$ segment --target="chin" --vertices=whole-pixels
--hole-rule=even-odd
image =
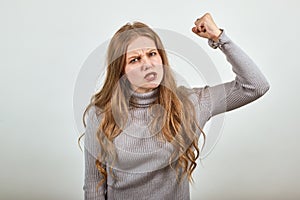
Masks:
[[[150,84],[144,87],[146,89],[153,89],[157,88],[160,84],[156,83],[151,83],[153,84]]]

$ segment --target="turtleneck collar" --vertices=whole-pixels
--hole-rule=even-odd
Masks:
[[[130,105],[134,106],[135,107],[148,107],[153,103],[154,103],[158,96],[158,88],[156,88],[152,90],[152,91],[144,93],[138,93],[134,91],[131,91]]]

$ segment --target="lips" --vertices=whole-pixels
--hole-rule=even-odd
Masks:
[[[155,72],[149,72],[151,73],[147,73],[144,77],[144,79],[146,79],[148,81],[152,81],[156,79],[157,75],[157,73]]]

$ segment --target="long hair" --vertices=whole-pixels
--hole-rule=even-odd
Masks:
[[[123,78],[125,69],[126,52],[129,44],[136,38],[140,36],[148,37],[153,40],[162,59],[163,68],[164,72],[162,81],[158,88],[158,95],[156,103],[163,107],[165,111],[155,119],[153,123],[159,123],[163,122],[161,134],[166,141],[171,143],[175,147],[175,151],[169,160],[169,164],[177,173],[177,177],[180,181],[185,174],[192,183],[192,173],[197,165],[196,160],[199,156],[199,149],[198,145],[199,135],[203,135],[205,141],[205,134],[197,123],[195,109],[188,97],[191,90],[183,87],[178,87],[169,65],[166,52],[158,35],[148,26],[140,22],[135,22],[131,24],[128,23],[120,28],[114,35],[111,40],[108,47],[106,61],[107,66],[106,77],[103,85],[99,92],[95,93],[91,98],[89,105],[87,106],[83,115],[83,123],[86,128],[85,116],[89,109],[94,106],[100,110],[101,120],[97,132],[97,138],[101,148],[101,152],[97,157],[95,165],[103,177],[98,186],[105,182],[107,178],[107,173],[105,168],[102,164],[109,158],[112,163],[115,158],[113,141],[122,131],[127,119],[125,113],[129,113],[128,97],[130,97],[128,86],[129,82]],[[200,133],[197,137],[196,132]],[[176,158],[176,162],[171,162],[175,160]]]

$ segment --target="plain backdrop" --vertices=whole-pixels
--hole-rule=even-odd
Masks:
[[[243,200],[252,199],[263,200],[300,199],[300,155],[298,147],[299,137],[299,75],[300,29],[299,24],[300,14],[298,10],[300,3],[295,0],[258,0],[240,1],[234,0],[220,1],[214,0],[160,1],[156,0],[148,1],[129,0],[125,1],[57,0],[48,1],[42,0],[0,0],[0,56],[0,137],[0,199],[7,200],[23,199],[28,200],[72,199],[77,200],[83,199],[83,154],[77,145],[78,131],[74,118],[73,105],[73,93],[77,76],[84,62],[91,52],[110,37],[119,27],[127,22],[139,20],[157,28],[169,29],[184,35],[198,43],[214,62],[224,82],[233,79],[231,69],[221,52],[208,47],[206,40],[196,37],[191,31],[194,20],[207,12],[211,13],[219,27],[225,28],[227,34],[252,57],[270,82],[271,88],[267,94],[255,102],[233,111],[227,113],[220,140],[210,155],[199,164],[194,174],[195,183],[191,187],[191,200],[218,200]]]

